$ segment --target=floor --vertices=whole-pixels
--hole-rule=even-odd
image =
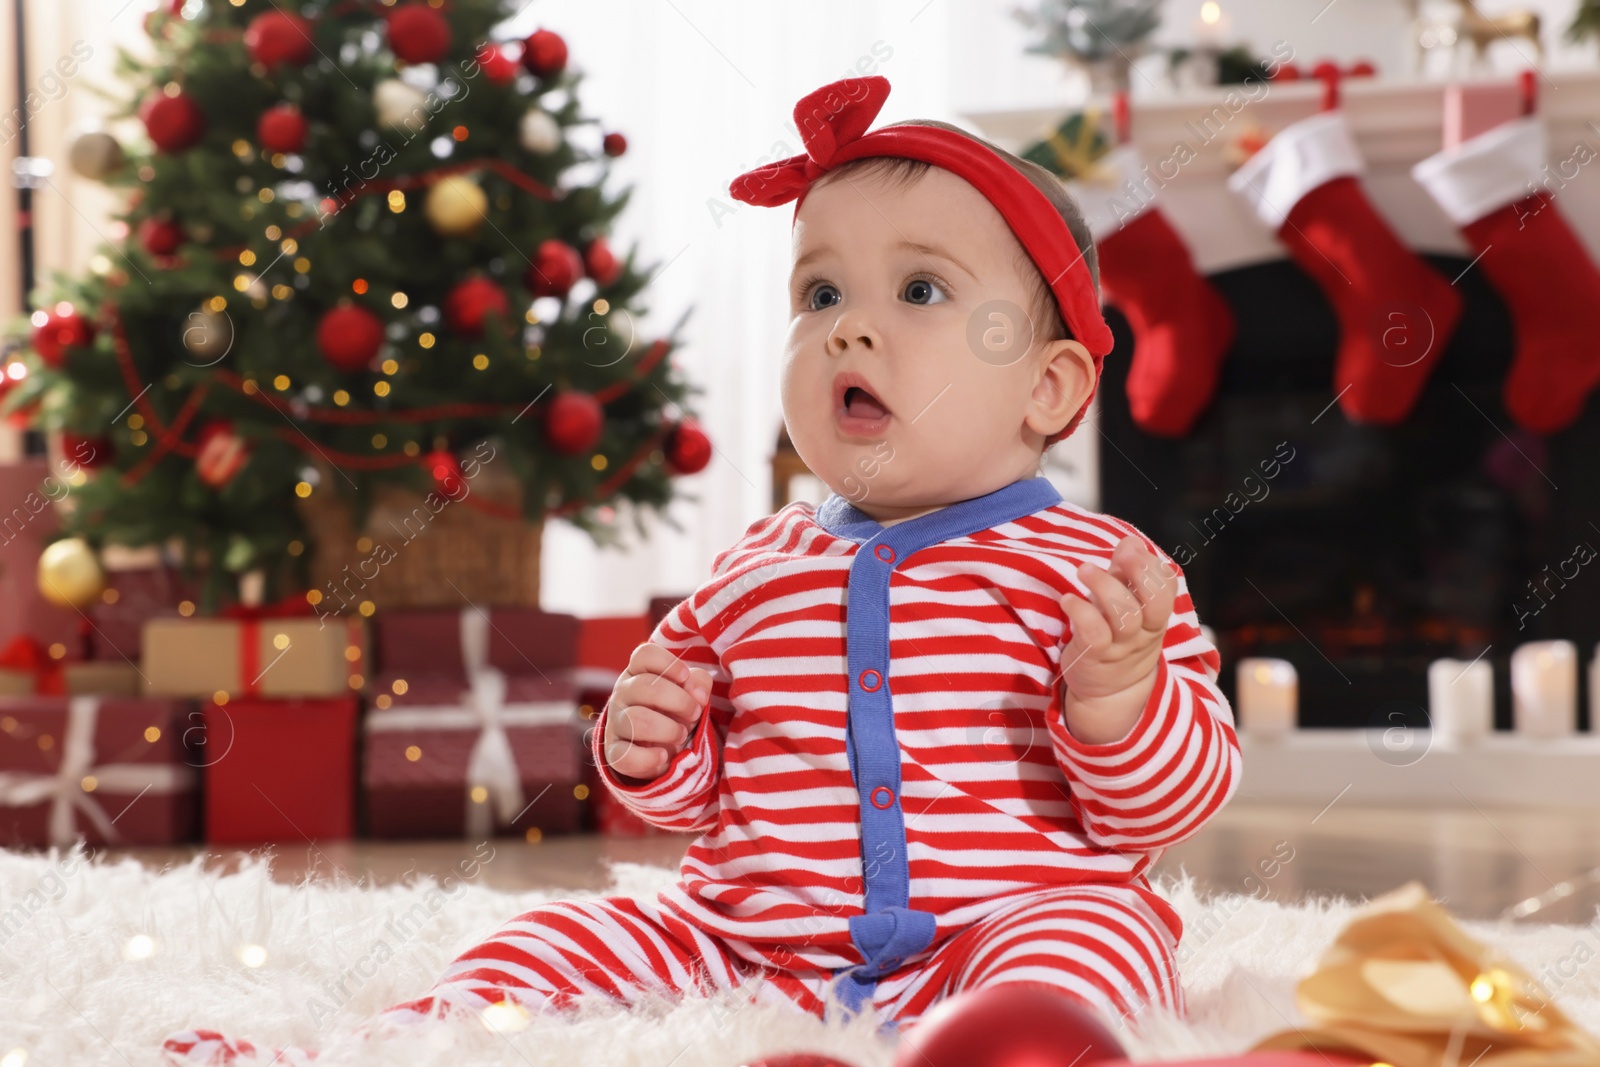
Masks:
[[[1322,809],[1256,805],[1235,801],[1198,835],[1166,852],[1156,870],[1192,874],[1205,892],[1250,894],[1289,902],[1313,895],[1374,896],[1414,878],[1423,882],[1457,916],[1470,919],[1531,918],[1535,921],[1585,924],[1594,921],[1600,890],[1600,861],[1600,804],[1592,811],[1513,809],[1380,810],[1338,805]],[[552,835],[532,844],[517,838],[498,839],[495,861],[482,867],[481,883],[508,890],[544,886],[596,891],[606,885],[603,859],[676,867],[691,837],[628,839]],[[309,846],[283,845],[276,847],[275,876],[284,881],[337,875],[383,883],[401,880],[413,873],[447,873],[476,846],[464,841],[390,842],[356,841]],[[177,848],[109,850],[106,855],[131,855],[152,866],[185,861],[205,851],[208,865],[225,870],[244,854],[237,850],[190,846]],[[1507,915],[1507,909],[1541,895],[1549,899],[1535,910],[1524,904],[1523,914]]]

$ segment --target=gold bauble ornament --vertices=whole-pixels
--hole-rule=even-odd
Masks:
[[[436,232],[444,236],[456,236],[469,234],[475,231],[484,219],[487,206],[487,196],[475,181],[465,175],[450,175],[436,182],[429,190],[425,198],[424,213],[429,223]]]
[[[81,176],[95,180],[103,180],[122,167],[125,157],[121,145],[111,134],[98,130],[86,132],[72,139],[68,148],[68,163],[72,170]]]
[[[414,135],[428,125],[431,113],[428,107],[426,94],[399,79],[389,78],[378,82],[373,89],[373,100],[376,117],[381,125],[399,131],[405,131]]]
[[[199,309],[189,314],[183,324],[182,343],[191,354],[205,361],[202,365],[210,365],[226,355],[234,341],[234,330],[232,320],[225,312],[213,312],[203,305]]]
[[[106,576],[93,549],[82,538],[66,538],[50,544],[41,554],[38,565],[38,585],[41,593],[48,601],[63,607],[81,609],[97,601],[106,587]]]

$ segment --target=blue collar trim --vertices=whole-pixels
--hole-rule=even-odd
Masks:
[[[1042,475],[1016,481],[990,493],[953,504],[935,511],[885,527],[843,497],[832,493],[815,511],[815,521],[833,535],[863,544],[887,533],[893,542],[926,546],[995,526],[1059,504],[1063,499],[1051,481]]]

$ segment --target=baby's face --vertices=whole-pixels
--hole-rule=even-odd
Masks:
[[[1035,270],[1000,214],[975,188],[953,173],[934,166],[908,188],[858,173],[811,188],[794,225],[789,328],[785,348],[782,401],[787,427],[800,457],[828,487],[880,521],[895,521],[992,491],[1037,472],[1044,437],[1061,429],[1089,392],[1094,368],[1086,350],[1076,341],[1041,342],[1029,318],[1032,300],[1023,270]]]

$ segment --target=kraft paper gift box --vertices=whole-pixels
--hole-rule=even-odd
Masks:
[[[145,694],[210,698],[220,692],[235,696],[280,698],[340,696],[363,688],[367,645],[365,622],[361,617],[329,614],[324,616],[272,615],[230,617],[155,618],[144,623],[142,667]]]
[[[197,712],[191,701],[143,698],[52,695],[0,697],[0,845],[68,845],[81,836],[92,844],[133,845],[170,844],[194,839],[199,829],[199,772],[188,742]]]

